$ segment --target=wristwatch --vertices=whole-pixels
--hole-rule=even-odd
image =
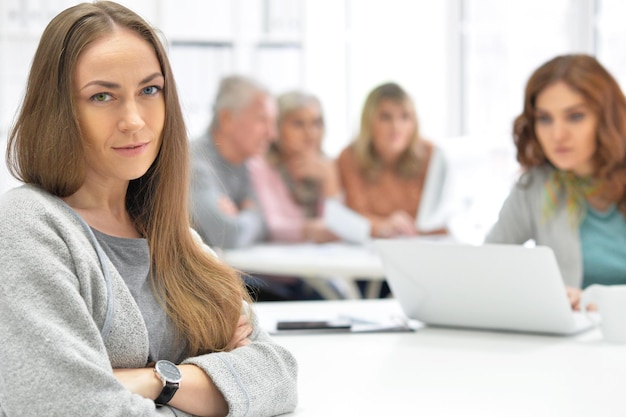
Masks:
[[[154,369],[155,374],[161,381],[163,385],[163,389],[155,401],[156,404],[165,405],[170,401],[179,388],[182,377],[182,375],[178,367],[172,362],[165,360],[160,360],[156,362]]]

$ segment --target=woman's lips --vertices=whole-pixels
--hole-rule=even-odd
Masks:
[[[567,154],[571,152],[573,150],[570,148],[559,147],[559,148],[554,149],[554,153],[557,154],[561,155],[562,154]]]
[[[142,154],[148,146],[148,143],[143,143],[141,144],[134,144],[122,147],[114,147],[113,149],[119,154],[126,156],[136,156]]]

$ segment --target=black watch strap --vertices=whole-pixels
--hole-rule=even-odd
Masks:
[[[168,403],[172,398],[178,389],[179,387],[179,383],[167,382],[163,388],[161,392],[154,402],[157,404],[164,405]]]

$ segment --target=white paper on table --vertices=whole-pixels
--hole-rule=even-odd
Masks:
[[[403,315],[398,314],[388,315],[373,314],[369,315],[336,314],[322,313],[315,314],[310,312],[292,315],[288,317],[277,315],[265,315],[259,318],[259,325],[270,334],[275,335],[330,333],[344,332],[353,333],[403,332],[413,332],[424,326],[423,323],[413,320],[408,319]],[[290,330],[281,330],[277,329],[278,322],[321,322],[319,321],[328,322],[329,328],[306,328],[306,326]],[[333,328],[336,323],[339,327]]]

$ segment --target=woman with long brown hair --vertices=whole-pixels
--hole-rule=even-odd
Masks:
[[[0,414],[5,415],[217,415],[276,415],[293,410],[296,402],[296,367],[293,357],[258,328],[248,306],[249,298],[238,273],[217,259],[190,228],[187,201],[189,167],[186,130],[171,69],[163,45],[152,28],[135,13],[111,1],[71,6],[55,17],[44,31],[32,65],[23,105],[9,138],[7,157],[12,174],[26,184],[5,194],[0,202],[0,305],[0,332],[3,336],[3,357],[0,367]]]
[[[626,99],[615,79],[594,57],[582,54],[556,56],[535,70],[526,84],[523,112],[514,121],[513,134],[517,152],[517,159],[523,170],[523,174],[503,205],[497,222],[486,238],[487,243],[523,243],[532,239],[536,244],[549,246],[554,250],[573,308],[577,308],[581,289],[593,284],[626,284],[626,245],[616,243],[626,240]]]

